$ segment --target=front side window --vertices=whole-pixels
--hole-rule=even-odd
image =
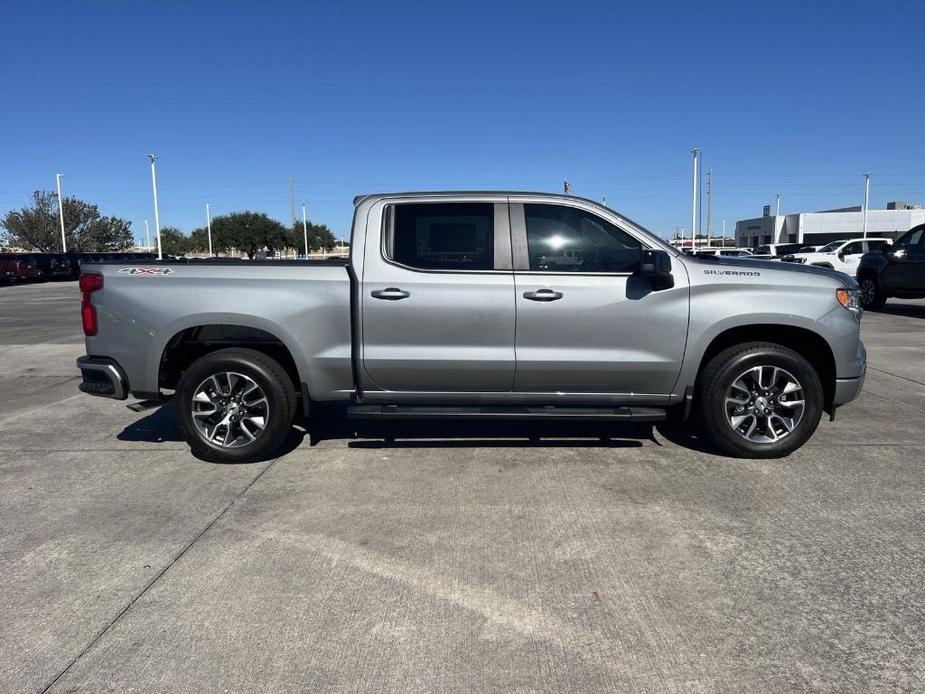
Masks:
[[[575,208],[557,205],[537,204],[524,204],[529,265],[529,270],[563,272],[596,272],[619,273],[636,271],[640,264],[642,245],[638,240],[612,224],[594,215]]]
[[[844,241],[833,241],[820,248],[818,252],[823,253],[834,253],[841,245]]]
[[[925,237],[925,225],[911,230],[897,241],[896,246],[915,246],[922,245],[923,241],[923,237]]]
[[[494,224],[493,205],[489,203],[422,203],[395,205],[390,215],[392,221],[386,235],[385,251],[388,258],[409,267],[430,270],[492,270],[494,261]]]

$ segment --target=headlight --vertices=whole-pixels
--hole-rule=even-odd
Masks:
[[[836,297],[839,303],[848,310],[858,313],[861,311],[859,293],[858,289],[840,288],[836,290]]]

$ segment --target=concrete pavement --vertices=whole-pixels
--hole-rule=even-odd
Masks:
[[[0,647],[0,691],[443,691],[913,691],[925,688],[925,433],[925,302],[889,302],[886,313],[865,315],[863,328],[871,363],[865,392],[796,454],[779,461],[737,461],[715,455],[673,432],[637,427],[419,425],[354,433],[334,413],[304,437],[294,431],[289,452],[270,463],[227,467],[198,461],[177,438],[168,407],[137,414],[122,403],[79,395],[73,361],[82,352],[76,287],[71,283],[0,288]]]

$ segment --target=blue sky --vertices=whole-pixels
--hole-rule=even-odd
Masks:
[[[297,201],[307,200],[310,217],[340,233],[348,231],[354,194],[384,190],[493,188],[558,191],[567,177],[578,195],[600,199],[663,236],[690,222],[690,147],[703,148],[703,166],[714,169],[714,224],[756,215],[781,192],[783,212],[860,204],[865,170],[872,171],[871,207],[896,198],[925,203],[925,54],[919,34],[925,15],[922,3],[804,2],[795,3],[493,2],[352,3],[218,2],[6,3],[0,61],[3,84],[0,137],[0,213],[24,205],[31,190],[54,187],[56,171],[65,172],[64,192],[99,204],[103,212],[130,219],[137,236],[153,217],[147,152],[157,152],[162,224],[189,230],[204,223],[204,204],[211,201],[214,214],[245,209],[263,210],[287,223],[289,215],[288,178],[295,178]]]

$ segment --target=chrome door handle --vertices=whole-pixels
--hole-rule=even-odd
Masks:
[[[383,290],[375,290],[371,291],[371,296],[374,298],[393,301],[403,299],[410,296],[410,292],[392,287],[390,287]]]
[[[528,300],[544,302],[549,302],[558,300],[563,297],[564,293],[549,289],[538,289],[540,290],[524,292],[523,297]]]

